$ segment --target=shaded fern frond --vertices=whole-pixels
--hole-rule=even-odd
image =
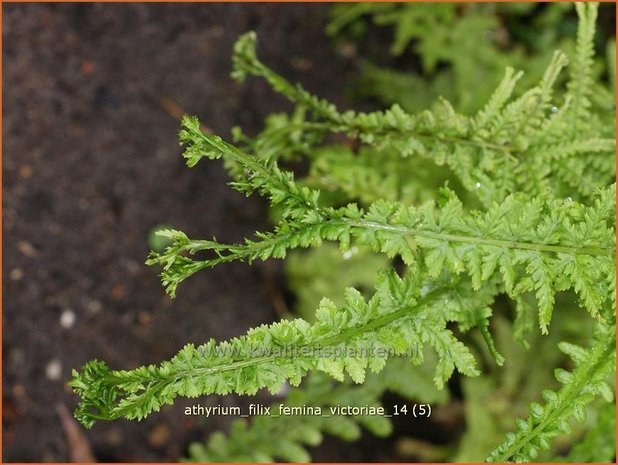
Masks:
[[[611,137],[603,124],[591,124],[590,116],[579,112],[579,101],[585,101],[585,97],[575,98],[574,92],[569,92],[561,109],[554,87],[557,77],[568,61],[562,52],[555,53],[538,85],[530,88],[516,98],[510,97],[520,75],[508,67],[504,78],[485,107],[475,116],[460,115],[447,100],[440,99],[429,109],[416,114],[407,113],[395,104],[389,110],[365,113],[351,111],[341,112],[332,103],[312,95],[298,85],[293,85],[258,60],[255,49],[255,35],[250,33],[241,37],[235,47],[233,76],[242,80],[248,75],[262,76],[277,91],[310,113],[302,128],[289,128],[308,136],[314,145],[329,132],[342,133],[382,150],[396,150],[402,157],[421,156],[440,166],[447,165],[459,179],[463,186],[487,206],[493,201],[503,199],[510,193],[522,190],[538,194],[552,191],[559,196],[588,199],[596,188],[605,184],[615,171],[613,165],[615,138]],[[585,165],[595,160],[603,176],[588,176],[586,184],[576,184],[587,172]],[[573,119],[590,129],[583,137],[581,131],[573,131]],[[586,24],[581,22],[581,36],[589,37]],[[563,150],[565,144],[576,146],[577,150]],[[593,15],[596,5],[584,7]],[[568,170],[560,166],[568,162]]]
[[[611,463],[614,459],[616,455],[616,409],[615,400],[613,404],[600,406],[597,411],[597,416],[582,439],[570,450],[567,457],[562,460],[571,463]]]
[[[570,79],[568,86],[569,92],[569,96],[572,100],[571,107],[572,108],[570,117],[571,131],[575,133],[581,129],[583,119],[589,116],[588,111],[590,107],[590,94],[593,87],[593,79],[592,74],[594,50],[594,40],[595,28],[598,11],[598,3],[575,2],[575,6],[579,20],[579,25],[577,35],[576,47]]]
[[[551,440],[562,434],[570,434],[571,430],[569,422],[572,418],[582,423],[586,415],[586,405],[598,396],[602,396],[607,402],[611,402],[614,396],[612,388],[607,384],[607,379],[615,369],[616,358],[615,345],[615,325],[600,325],[591,347],[587,349],[565,342],[559,345],[560,349],[572,358],[576,368],[571,373],[560,368],[555,371],[556,378],[563,386],[556,392],[547,389],[543,393],[544,405],[533,403],[530,407],[530,416],[525,420],[518,420],[516,432],[508,434],[505,442],[492,452],[488,458],[489,462],[504,462],[508,461],[523,462],[532,461],[536,458],[539,451],[549,449]]]

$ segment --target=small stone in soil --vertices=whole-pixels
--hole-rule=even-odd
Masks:
[[[105,440],[109,445],[116,446],[120,445],[122,442],[122,433],[117,429],[111,429],[107,434],[105,438]]]
[[[13,386],[12,391],[13,395],[17,398],[21,398],[25,396],[26,392],[26,391],[23,385],[19,384],[15,384],[17,385]]]
[[[11,280],[16,281],[21,280],[23,277],[23,273],[22,269],[18,268],[15,268],[10,271],[9,276]]]
[[[160,447],[165,445],[169,441],[171,434],[169,426],[164,423],[159,423],[153,427],[148,436],[148,442],[150,446],[155,447]]]
[[[18,250],[24,255],[28,257],[32,258],[38,255],[38,252],[33,245],[26,241],[19,241],[17,245]]]
[[[144,326],[148,326],[152,321],[152,315],[149,313],[144,311],[140,311],[138,314],[138,320],[140,324]]]
[[[62,312],[60,319],[60,323],[63,328],[68,329],[72,327],[75,323],[76,317],[75,313],[70,309],[67,309]]]
[[[19,176],[22,178],[26,179],[31,177],[33,171],[31,166],[27,165],[24,165],[19,168]]]
[[[122,284],[116,284],[112,289],[112,299],[116,301],[119,301],[123,299],[125,295],[125,291],[124,286],[120,285]]]
[[[94,314],[98,313],[102,310],[103,306],[101,302],[97,300],[92,300],[87,303],[87,309],[89,313]]]
[[[46,365],[46,375],[49,380],[56,381],[60,379],[62,374],[62,366],[61,362],[57,359],[53,359]]]
[[[141,270],[141,267],[139,263],[133,260],[128,260],[125,264],[126,269],[128,270],[130,274],[135,274]]]

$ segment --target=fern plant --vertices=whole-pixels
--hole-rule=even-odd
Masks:
[[[151,252],[147,264],[162,267],[162,282],[172,298],[181,283],[198,271],[230,262],[302,257],[297,249],[315,253],[338,244],[342,262],[359,253],[354,266],[363,271],[349,277],[345,291],[322,283],[325,297],[299,293],[300,299],[317,304],[313,316],[305,302],[302,316],[251,329],[245,335],[222,343],[211,340],[200,346],[186,345],[172,360],[131,370],[113,370],[95,359],[73,374],[72,387],[81,399],[74,416],[88,428],[98,420],[141,419],[177,398],[231,393],[252,395],[265,388],[276,394],[288,382],[293,388],[288,401],[294,404],[331,405],[341,402],[377,405],[387,389],[428,404],[447,401],[446,384],[456,371],[466,377],[498,375],[513,404],[526,402],[530,408],[492,452],[482,449],[489,461],[528,461],[551,457],[553,438],[571,433],[571,419],[583,422],[591,405],[604,412],[599,399],[613,406],[612,378],[615,372],[615,151],[614,114],[592,94],[605,85],[594,71],[594,35],[598,4],[576,3],[579,25],[571,56],[556,50],[537,82],[518,89],[522,73],[509,67],[488,100],[473,113],[461,112],[443,97],[422,112],[410,113],[398,105],[376,112],[343,111],[287,80],[258,60],[254,33],[243,35],[235,45],[233,77],[241,81],[250,76],[261,77],[296,106],[292,114],[271,115],[263,132],[252,138],[235,129],[235,144],[201,130],[197,117],[183,118],[180,139],[189,168],[206,159],[222,159],[231,174],[233,189],[267,198],[277,220],[274,228],[238,244],[226,244],[213,239],[194,239],[175,229],[159,232],[172,242],[163,252]],[[218,433],[205,445],[192,445],[190,460],[208,461],[310,460],[305,446],[319,443],[324,431],[352,441],[359,436],[358,423],[380,436],[391,432],[386,418],[260,418],[249,424],[239,419],[226,437]],[[556,374],[542,390],[518,394],[514,387],[518,349],[510,340],[525,347],[544,345],[553,357],[538,369]],[[574,433],[584,437],[567,458],[582,457],[592,460],[609,457],[614,449],[604,443],[597,455],[589,449],[610,438],[615,424],[605,418]],[[299,179],[284,165],[302,157],[309,161],[309,174]],[[511,429],[487,414],[480,427],[501,431]],[[482,460],[463,448],[455,455],[458,460]],[[331,134],[341,134],[350,144],[332,144]],[[320,288],[310,274],[306,278],[307,289]],[[262,439],[275,433],[280,439],[276,444]],[[431,376],[435,387],[427,386],[425,377]]]

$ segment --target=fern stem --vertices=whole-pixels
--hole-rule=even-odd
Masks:
[[[347,224],[354,227],[367,228],[397,232],[402,234],[423,237],[452,242],[460,242],[498,247],[513,248],[518,249],[570,254],[581,254],[597,256],[611,256],[615,254],[615,250],[599,247],[573,247],[534,243],[521,242],[460,235],[427,231],[419,231],[408,227],[364,221],[354,221],[342,220]]]
[[[318,350],[323,347],[332,347],[348,340],[351,340],[365,333],[372,332],[379,328],[386,326],[404,317],[409,317],[411,312],[420,308],[435,299],[449,289],[440,288],[429,292],[415,302],[414,306],[405,306],[395,311],[380,316],[362,325],[352,327],[347,329],[336,335],[324,338],[316,341],[312,344],[303,345],[298,347],[299,354],[305,349],[312,350]],[[261,364],[267,362],[271,362],[282,356],[280,355],[269,355],[255,358],[245,359],[219,366],[204,368],[199,368],[179,372],[173,381],[189,376],[195,376],[218,373]]]
[[[244,51],[236,50],[235,65],[237,78],[242,80],[247,73],[262,77],[276,90],[294,103],[304,106],[312,111],[317,116],[331,124],[324,124],[325,128],[334,132],[340,132],[382,135],[393,133],[402,137],[418,137],[437,141],[476,146],[482,148],[489,148],[501,151],[508,152],[515,149],[515,146],[496,144],[475,140],[463,137],[447,138],[434,134],[396,128],[385,128],[381,126],[364,125],[358,122],[359,116],[365,116],[361,113],[354,118],[346,118],[347,114],[343,114],[332,104],[325,105],[325,102],[311,95],[299,85],[295,86],[281,75],[269,68],[259,61],[255,55],[255,35],[247,34],[239,43],[244,40],[242,46]]]
[[[429,238],[447,242],[457,242],[507,248],[512,249],[530,250],[548,253],[560,253],[572,255],[611,256],[615,255],[615,249],[599,247],[573,247],[547,244],[513,241],[428,231],[398,225],[394,225],[358,220],[345,219],[327,219],[328,225],[335,225],[348,226],[361,229],[370,229],[396,232],[406,236]],[[316,226],[312,224],[300,229],[291,231],[284,234],[274,236],[269,240],[254,242],[250,248],[242,245],[236,245],[214,244],[209,241],[192,240],[189,245],[183,246],[185,250],[191,249],[195,251],[202,250],[213,250],[230,252],[226,255],[222,255],[217,259],[204,261],[197,269],[201,269],[210,267],[217,263],[241,260],[258,256],[261,250],[269,249],[276,243],[284,243],[305,229]]]

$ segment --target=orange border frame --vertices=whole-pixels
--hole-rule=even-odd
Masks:
[[[3,11],[2,4],[7,3],[355,3],[359,0],[320,0],[298,1],[276,0],[269,1],[263,0],[222,0],[217,2],[208,0],[187,0],[183,1],[155,0],[150,0],[142,2],[135,0],[47,0],[40,1],[34,0],[0,0],[0,50],[2,50],[3,40],[2,32],[3,18]],[[4,150],[3,137],[3,125],[0,134],[0,184],[2,188],[0,192],[0,261],[2,265],[0,269],[0,282],[4,276],[3,247],[4,243],[3,230],[2,200],[3,192],[3,160]],[[435,0],[431,1],[415,0],[404,1],[396,0],[390,3],[534,3],[520,0],[511,1],[507,0],[478,0],[474,2],[468,2],[461,0]],[[3,108],[3,60],[0,60],[0,124],[2,124]],[[0,314],[4,308],[4,295],[0,288]],[[166,462],[130,462],[138,464],[160,465]],[[550,0],[545,3],[574,3],[568,0]],[[618,2],[610,0],[600,0],[600,3],[614,3],[618,15]],[[3,427],[0,423],[0,450],[2,450],[3,432]],[[0,342],[2,342],[3,330],[3,318],[0,322]],[[0,368],[2,370],[3,352],[0,344]],[[344,465],[334,462],[326,462],[325,465]],[[386,3],[388,0],[375,0],[374,3]],[[0,395],[3,395],[3,386],[0,382]],[[617,150],[616,167],[618,172],[618,152]],[[448,465],[449,463],[442,462],[435,465]],[[0,456],[0,463],[4,463],[3,456]],[[55,462],[62,464],[68,464],[73,462]],[[618,387],[618,371],[616,377],[616,384]],[[618,444],[618,429],[615,437]],[[616,239],[618,243],[618,227],[616,233]],[[618,134],[618,120],[615,127]],[[0,414],[2,414],[2,404],[0,404]],[[618,353],[618,340],[615,348]],[[618,63],[615,69],[618,75]],[[0,376],[3,380],[4,370]],[[615,262],[618,268],[618,257]],[[352,463],[346,463],[345,465],[355,465]],[[615,36],[618,40],[618,31]],[[618,397],[616,391],[614,396]],[[380,462],[372,462],[376,464]]]

